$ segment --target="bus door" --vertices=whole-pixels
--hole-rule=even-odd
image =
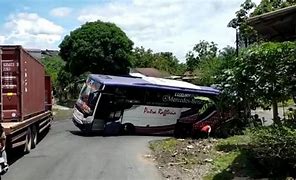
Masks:
[[[121,122],[121,118],[122,118],[124,104],[125,100],[123,97],[117,96],[113,94],[106,93],[102,93],[96,108],[96,112],[94,118],[93,130],[103,130],[106,123],[111,122]]]

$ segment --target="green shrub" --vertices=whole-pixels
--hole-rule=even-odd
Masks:
[[[286,175],[295,176],[296,174],[296,130],[293,128],[285,126],[272,126],[266,127],[258,128],[250,132],[251,142],[248,150],[249,150],[251,156],[254,161],[263,172],[271,177],[288,176]]]

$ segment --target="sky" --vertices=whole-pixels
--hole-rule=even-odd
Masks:
[[[202,40],[217,42],[219,49],[228,45],[235,46],[235,31],[231,28],[227,27],[228,22],[235,16],[235,12],[240,8],[240,4],[245,0],[58,0],[0,0],[0,44],[16,44],[21,45],[26,48],[43,49],[57,49],[64,37],[66,35],[86,22],[99,20],[107,22],[112,22],[121,28],[134,43],[134,47],[138,47],[142,46],[147,49],[149,48],[156,52],[172,52],[182,62],[184,62],[186,53],[192,49],[195,44]],[[253,0],[257,4],[260,0]]]

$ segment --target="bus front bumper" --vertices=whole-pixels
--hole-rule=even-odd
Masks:
[[[81,131],[86,132],[90,132],[92,129],[92,123],[82,123],[78,122],[73,116],[72,120],[75,126],[79,128]]]

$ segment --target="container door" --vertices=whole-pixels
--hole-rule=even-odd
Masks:
[[[2,123],[3,119],[3,112],[2,97],[2,82],[0,82],[0,120]],[[1,64],[2,60],[2,50],[0,47],[0,78],[1,80],[2,72],[2,62]]]

